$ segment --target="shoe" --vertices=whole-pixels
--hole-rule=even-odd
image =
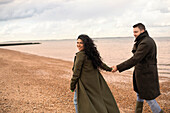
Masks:
[[[142,113],[143,107],[143,102],[141,102],[137,101],[136,104],[135,113]]]

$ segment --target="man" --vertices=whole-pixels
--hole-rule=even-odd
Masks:
[[[135,113],[142,113],[144,99],[149,105],[153,113],[163,113],[163,112],[158,104],[155,99],[157,97],[160,95],[159,82],[158,78],[157,63],[157,54],[156,45],[153,39],[149,36],[147,30],[146,32],[145,27],[142,23],[138,23],[133,26],[133,32],[136,39],[135,38],[135,43],[132,51],[134,55],[129,59],[122,63],[116,66],[113,66],[113,72],[116,72],[117,70],[120,72],[132,68],[134,65],[135,67],[133,74],[133,84],[134,90],[137,94],[137,100],[136,104]]]

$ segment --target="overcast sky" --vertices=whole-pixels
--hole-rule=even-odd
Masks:
[[[144,23],[149,33],[153,37],[170,36],[170,0],[0,0],[0,41],[29,40],[34,40],[57,39],[71,39],[76,38],[80,34],[86,34],[92,37],[120,37],[133,36],[133,32],[132,26],[137,23],[140,22]]]

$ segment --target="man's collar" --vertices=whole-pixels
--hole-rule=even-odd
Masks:
[[[134,42],[136,42],[142,39],[147,36],[149,36],[148,32],[146,30],[138,36],[135,40]]]

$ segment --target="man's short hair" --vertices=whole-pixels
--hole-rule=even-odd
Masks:
[[[133,28],[136,28],[137,27],[141,30],[145,30],[145,27],[142,23],[138,23],[134,25]]]

